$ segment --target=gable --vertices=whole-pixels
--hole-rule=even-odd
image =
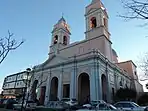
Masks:
[[[87,15],[96,11],[98,9],[94,8],[90,8],[87,12],[86,15]]]
[[[61,56],[55,55],[51,56],[53,57],[49,57],[49,59],[42,64],[43,67],[47,67],[59,64],[64,62],[68,60],[69,59]]]

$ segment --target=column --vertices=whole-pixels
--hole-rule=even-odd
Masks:
[[[109,74],[108,67],[108,63],[106,63],[106,73],[107,85],[107,102],[111,102],[111,97],[110,92],[111,94],[110,89],[110,85]]]
[[[96,83],[95,76],[96,74],[94,73],[96,73],[94,68],[91,68],[90,81],[90,97],[91,101],[96,100],[97,99],[96,94],[97,94],[96,91]]]
[[[118,85],[117,80],[117,76],[115,71],[114,76],[114,80],[115,92],[117,89],[117,83]]]
[[[58,86],[58,99],[61,100],[62,98],[62,85],[63,87],[62,80],[62,74],[60,74]]]
[[[71,99],[74,98],[76,99],[76,83],[77,81],[76,76],[76,72],[74,68],[71,73],[70,87],[70,97]]]
[[[111,96],[110,85],[109,78],[109,74],[107,74],[107,100],[110,104],[111,100]]]
[[[90,82],[90,90],[91,100],[101,100],[102,98],[102,92],[101,94],[102,91],[100,79],[99,72],[99,67],[94,67],[92,68],[91,69]]]
[[[46,85],[46,89],[45,100],[44,105],[48,105],[47,104],[49,100],[50,94],[50,86],[51,80],[50,82],[51,79],[50,78],[51,74],[49,74]]]
[[[101,81],[102,83],[101,78],[101,70],[99,66],[100,62],[98,60],[97,65],[96,69],[97,67],[96,71],[97,69],[96,77],[97,83],[96,81],[97,87],[97,92],[98,96],[97,100],[102,100],[102,85]]]

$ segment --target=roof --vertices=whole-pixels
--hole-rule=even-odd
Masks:
[[[17,75],[21,74],[26,72],[27,71],[23,71],[21,72],[20,72],[13,74],[6,76],[5,78]]]
[[[66,21],[63,16],[62,16],[58,22],[58,23],[62,22],[66,22]]]
[[[114,54],[117,58],[118,56],[115,50],[113,48],[112,50],[113,56]]]
[[[99,1],[100,2],[102,1],[98,0],[92,0],[91,4],[92,3],[94,3]]]
[[[129,61],[125,61],[117,63],[115,64],[119,64],[131,62],[135,67],[137,67],[135,63],[131,60],[127,60]]]

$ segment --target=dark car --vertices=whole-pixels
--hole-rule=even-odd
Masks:
[[[0,108],[4,108],[4,103],[3,105],[4,100],[7,100],[5,99],[0,99]]]
[[[3,101],[4,107],[7,109],[13,109],[13,104],[14,104],[18,103],[14,100],[12,99],[7,99]]]
[[[7,100],[5,99],[0,99],[0,104],[3,104],[4,100]]]

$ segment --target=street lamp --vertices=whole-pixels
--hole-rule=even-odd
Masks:
[[[26,92],[28,84],[27,85],[28,81],[28,78],[29,74],[31,71],[31,69],[29,68],[26,69],[27,76],[28,77],[24,79],[26,79],[25,86],[23,92],[23,98],[22,102],[21,111],[23,111],[24,106],[23,108],[23,106],[26,94]]]

